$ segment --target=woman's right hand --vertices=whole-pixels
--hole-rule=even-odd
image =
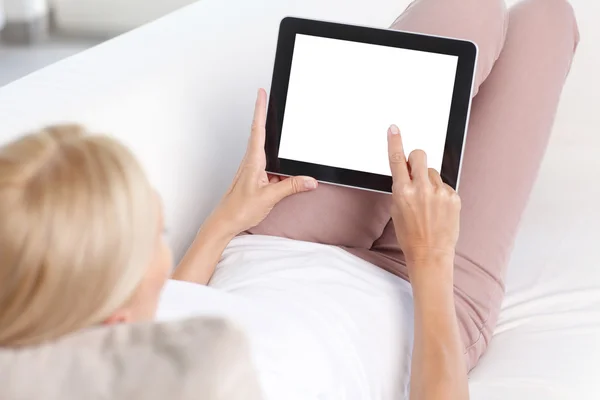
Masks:
[[[232,237],[257,225],[264,220],[277,203],[287,197],[298,193],[311,191],[317,189],[318,183],[314,178],[303,176],[290,177],[282,179],[276,176],[269,176],[266,171],[266,157],[265,152],[267,101],[267,95],[264,89],[260,89],[258,92],[250,138],[245,156],[229,189],[213,214],[229,232]]]
[[[397,126],[393,125],[388,129],[388,148],[390,165],[393,179],[393,203],[391,213],[400,247],[405,255],[411,281],[419,275],[440,277],[439,272],[451,278],[456,244],[458,239],[461,202],[457,193],[449,186],[443,182],[438,172],[427,167],[427,155],[421,150],[414,150],[406,161],[401,135]]]

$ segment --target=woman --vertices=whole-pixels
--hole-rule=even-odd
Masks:
[[[498,316],[507,261],[520,218],[546,146],[560,94],[578,38],[573,12],[564,0],[526,0],[506,13],[501,0],[420,0],[413,3],[391,28],[471,39],[480,46],[475,94],[461,180],[461,235],[458,239],[460,202],[456,193],[442,183],[436,171],[426,169],[426,155],[418,150],[405,159],[399,129],[393,124],[388,131],[390,166],[394,180],[393,198],[320,184],[305,176],[283,180],[265,175],[263,147],[266,93],[259,91],[249,148],[229,191],[205,223],[172,278],[190,282],[176,289],[202,294],[203,306],[193,305],[196,310],[230,300],[200,285],[226,288],[245,301],[232,307],[247,314],[239,317],[243,324],[269,325],[271,337],[263,331],[254,341],[259,373],[267,396],[274,398],[394,398],[405,389],[412,350],[411,398],[468,398],[467,374],[484,352]],[[76,127],[49,128],[4,146],[0,153],[0,346],[22,346],[56,338],[93,325],[123,323],[151,319],[156,311],[159,295],[171,269],[170,252],[164,240],[160,202],[133,156],[119,144],[102,136],[86,136]],[[296,253],[303,280],[285,278],[288,271],[272,262],[266,270],[254,249],[261,246],[274,250],[272,259]],[[317,267],[329,275],[312,274],[311,256],[322,249],[331,257]],[[271,273],[283,287],[280,292],[265,293],[264,278]],[[264,356],[273,338],[285,337],[285,345]],[[359,258],[337,250],[297,240],[326,243],[344,247]],[[336,289],[338,278],[351,273],[352,285]],[[290,310],[291,318],[271,303],[274,298]],[[410,281],[411,287],[403,280],[373,267],[373,263]],[[167,290],[161,300],[159,312],[174,294]],[[309,310],[304,306],[313,298],[325,300]],[[295,240],[270,239],[258,234],[282,235]],[[376,311],[390,308],[392,303],[399,307],[396,314]],[[274,313],[258,316],[256,305]],[[274,371],[270,378],[261,367],[269,365]],[[253,234],[237,238],[225,249],[235,236],[246,231]],[[312,368],[295,369],[308,360]],[[225,250],[225,257],[215,274],[215,268]],[[365,310],[369,311],[370,323],[365,323]]]

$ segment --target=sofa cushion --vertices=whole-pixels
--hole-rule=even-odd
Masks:
[[[108,399],[117,400],[142,399],[147,400],[158,399],[253,400],[261,398],[246,339],[240,330],[224,320],[211,318],[198,318],[189,320],[158,324],[147,323],[95,328],[80,332],[55,342],[33,347],[14,349],[0,349],[0,399],[46,399],[77,400]]]

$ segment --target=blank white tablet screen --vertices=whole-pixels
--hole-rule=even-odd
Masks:
[[[280,158],[390,176],[387,152],[387,130],[391,124],[399,125],[407,155],[416,148],[427,152],[429,168],[441,169],[457,67],[458,57],[453,56],[297,34],[295,43],[279,151]]]

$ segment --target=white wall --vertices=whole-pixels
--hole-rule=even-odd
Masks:
[[[4,0],[4,11],[6,19],[12,21],[28,21],[46,15],[48,11],[48,4],[47,0]],[[2,18],[1,17],[2,12],[0,9],[0,26]]]
[[[124,32],[160,17],[183,6],[193,3],[196,0],[52,0],[56,13],[56,22],[62,30],[96,34],[108,34]]]

